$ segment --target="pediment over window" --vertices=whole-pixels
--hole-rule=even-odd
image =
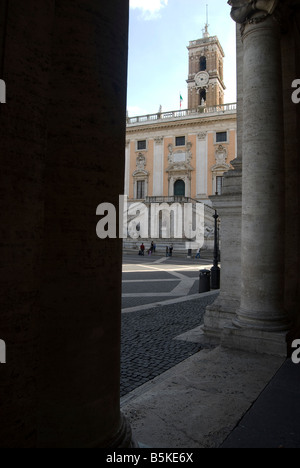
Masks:
[[[149,172],[145,170],[141,170],[140,169],[136,170],[133,174],[133,177],[147,177],[149,176]]]
[[[230,170],[231,168],[231,166],[230,165],[225,163],[220,163],[222,164],[217,164],[212,167],[211,170],[212,172],[216,172],[216,171],[220,172],[221,171],[226,172]]]
[[[169,165],[167,169],[166,168],[166,172],[170,173],[173,172],[185,172],[185,173],[194,171],[194,169],[189,163],[185,162],[176,162],[174,163]]]

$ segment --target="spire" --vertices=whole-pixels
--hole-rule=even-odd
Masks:
[[[209,38],[210,36],[208,29],[209,25],[208,22],[208,5],[206,5],[206,22],[205,26],[203,30],[203,38]]]

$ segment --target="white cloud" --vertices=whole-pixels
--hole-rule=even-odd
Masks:
[[[142,14],[142,18],[145,20],[149,20],[156,19],[160,17],[160,11],[165,7],[168,5],[168,0],[130,0],[130,8],[133,9],[137,9],[141,10]]]
[[[147,111],[144,109],[138,106],[128,106],[127,112],[129,117],[134,117],[138,116],[147,115]]]

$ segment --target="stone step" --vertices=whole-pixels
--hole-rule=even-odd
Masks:
[[[173,253],[173,257],[176,257],[187,258],[188,254],[187,250],[183,249],[177,249],[174,247]],[[213,261],[214,252],[211,250],[202,250],[201,253],[201,258],[204,259]],[[130,248],[124,248],[123,250],[123,254],[128,255],[138,255],[139,251],[139,247],[134,248],[134,247]],[[166,251],[165,247],[160,249],[158,245],[155,255],[159,257],[160,256],[165,256],[166,252]],[[197,252],[198,251],[194,250],[192,252],[192,257],[195,257]],[[146,249],[145,254],[146,256],[146,251],[148,250],[149,246],[147,247],[145,243]]]

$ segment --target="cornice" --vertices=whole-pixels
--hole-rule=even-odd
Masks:
[[[126,127],[126,134],[130,134],[146,132],[150,132],[165,131],[165,129],[188,128],[186,127],[198,128],[205,125],[210,124],[217,122],[224,121],[229,121],[236,122],[237,118],[237,114],[235,113],[233,114],[221,115],[202,118],[191,120],[172,121],[172,122],[151,123],[148,125],[137,125],[133,127]]]

